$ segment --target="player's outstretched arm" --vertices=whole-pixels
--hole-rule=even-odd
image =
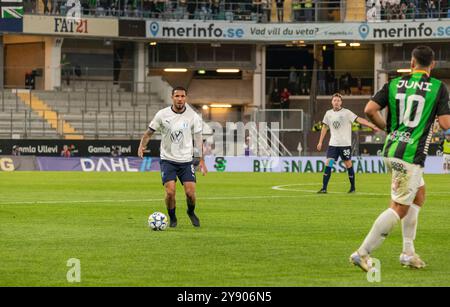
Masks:
[[[386,127],[386,123],[379,111],[381,110],[381,106],[377,103],[372,100],[370,100],[367,104],[364,111],[365,113],[372,123],[376,125],[379,129],[384,130]]]
[[[357,117],[356,121],[360,124],[370,128],[377,132],[382,131],[377,126],[363,118],[359,117]]]
[[[328,130],[328,126],[325,124],[323,124],[322,127],[319,141],[317,146],[317,150],[320,151],[322,150],[322,147],[323,141],[326,135]]]
[[[151,138],[154,132],[150,129],[148,129],[144,134],[141,139],[140,144],[138,150],[138,156],[141,158],[145,157],[144,156],[144,150],[146,149],[147,145]]]

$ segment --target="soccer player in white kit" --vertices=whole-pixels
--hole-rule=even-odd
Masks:
[[[355,193],[355,175],[351,159],[352,125],[355,121],[363,125],[371,128],[375,131],[381,131],[375,125],[362,118],[359,117],[351,111],[342,107],[342,97],[338,92],[332,96],[332,101],[331,101],[333,108],[327,111],[323,119],[323,124],[319,141],[317,147],[318,152],[322,150],[322,144],[328,130],[329,128],[331,136],[327,153],[327,157],[326,164],[323,176],[323,186],[317,193],[327,193],[327,188],[331,175],[334,163],[341,157],[347,169],[351,186],[349,192],[350,193]]]
[[[190,107],[186,104],[187,92],[185,88],[181,87],[175,87],[172,91],[172,105],[157,112],[143,136],[138,151],[138,156],[143,158],[146,147],[150,139],[155,131],[159,131],[162,136],[160,149],[162,182],[165,188],[165,201],[170,219],[169,227],[177,227],[176,206],[175,196],[176,192],[176,180],[178,178],[184,187],[187,203],[187,213],[194,227],[200,227],[200,222],[194,211],[196,203],[195,189],[196,185],[195,169],[193,163],[194,147],[193,140],[197,149],[196,153],[200,161],[199,167],[203,175],[207,174],[207,169],[202,154],[202,120],[198,114]]]

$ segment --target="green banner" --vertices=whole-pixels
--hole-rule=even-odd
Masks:
[[[0,2],[1,18],[14,18],[19,19],[23,18],[24,12],[23,5],[23,1],[15,1],[1,0]]]

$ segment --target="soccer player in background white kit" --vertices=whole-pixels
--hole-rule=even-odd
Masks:
[[[349,193],[355,193],[355,176],[351,158],[352,125],[355,121],[376,131],[381,131],[375,125],[362,118],[359,117],[351,111],[342,107],[342,97],[338,92],[332,96],[332,101],[331,101],[333,108],[327,111],[323,119],[323,124],[319,141],[317,147],[318,152],[322,150],[322,144],[328,130],[329,128],[331,136],[327,153],[327,157],[326,164],[323,176],[323,186],[317,193],[327,193],[327,187],[331,176],[333,165],[337,161],[340,156],[343,161],[348,172],[349,179],[351,185]]]
[[[165,188],[165,201],[170,219],[169,227],[177,227],[176,206],[175,196],[176,192],[176,180],[179,178],[184,187],[187,203],[187,213],[194,227],[199,227],[200,223],[199,219],[195,214],[196,197],[195,192],[196,183],[195,170],[193,163],[194,148],[193,140],[197,149],[196,154],[198,154],[200,159],[199,166],[203,176],[208,172],[202,154],[202,120],[198,114],[190,107],[186,104],[187,92],[185,88],[181,87],[175,87],[172,91],[172,98],[173,102],[172,106],[163,109],[157,112],[143,136],[138,151],[138,156],[143,158],[146,147],[150,139],[155,131],[159,131],[162,135],[160,151],[161,163],[160,161],[161,169],[162,182]]]

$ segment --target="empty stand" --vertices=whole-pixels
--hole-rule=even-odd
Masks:
[[[15,91],[3,90],[0,99],[0,137],[9,138],[62,138],[69,139],[98,138],[125,139],[140,138],[151,120],[158,110],[167,106],[156,94],[149,94],[117,91],[91,87],[87,90],[63,91],[32,91],[31,97],[28,91],[20,92],[16,95]]]

